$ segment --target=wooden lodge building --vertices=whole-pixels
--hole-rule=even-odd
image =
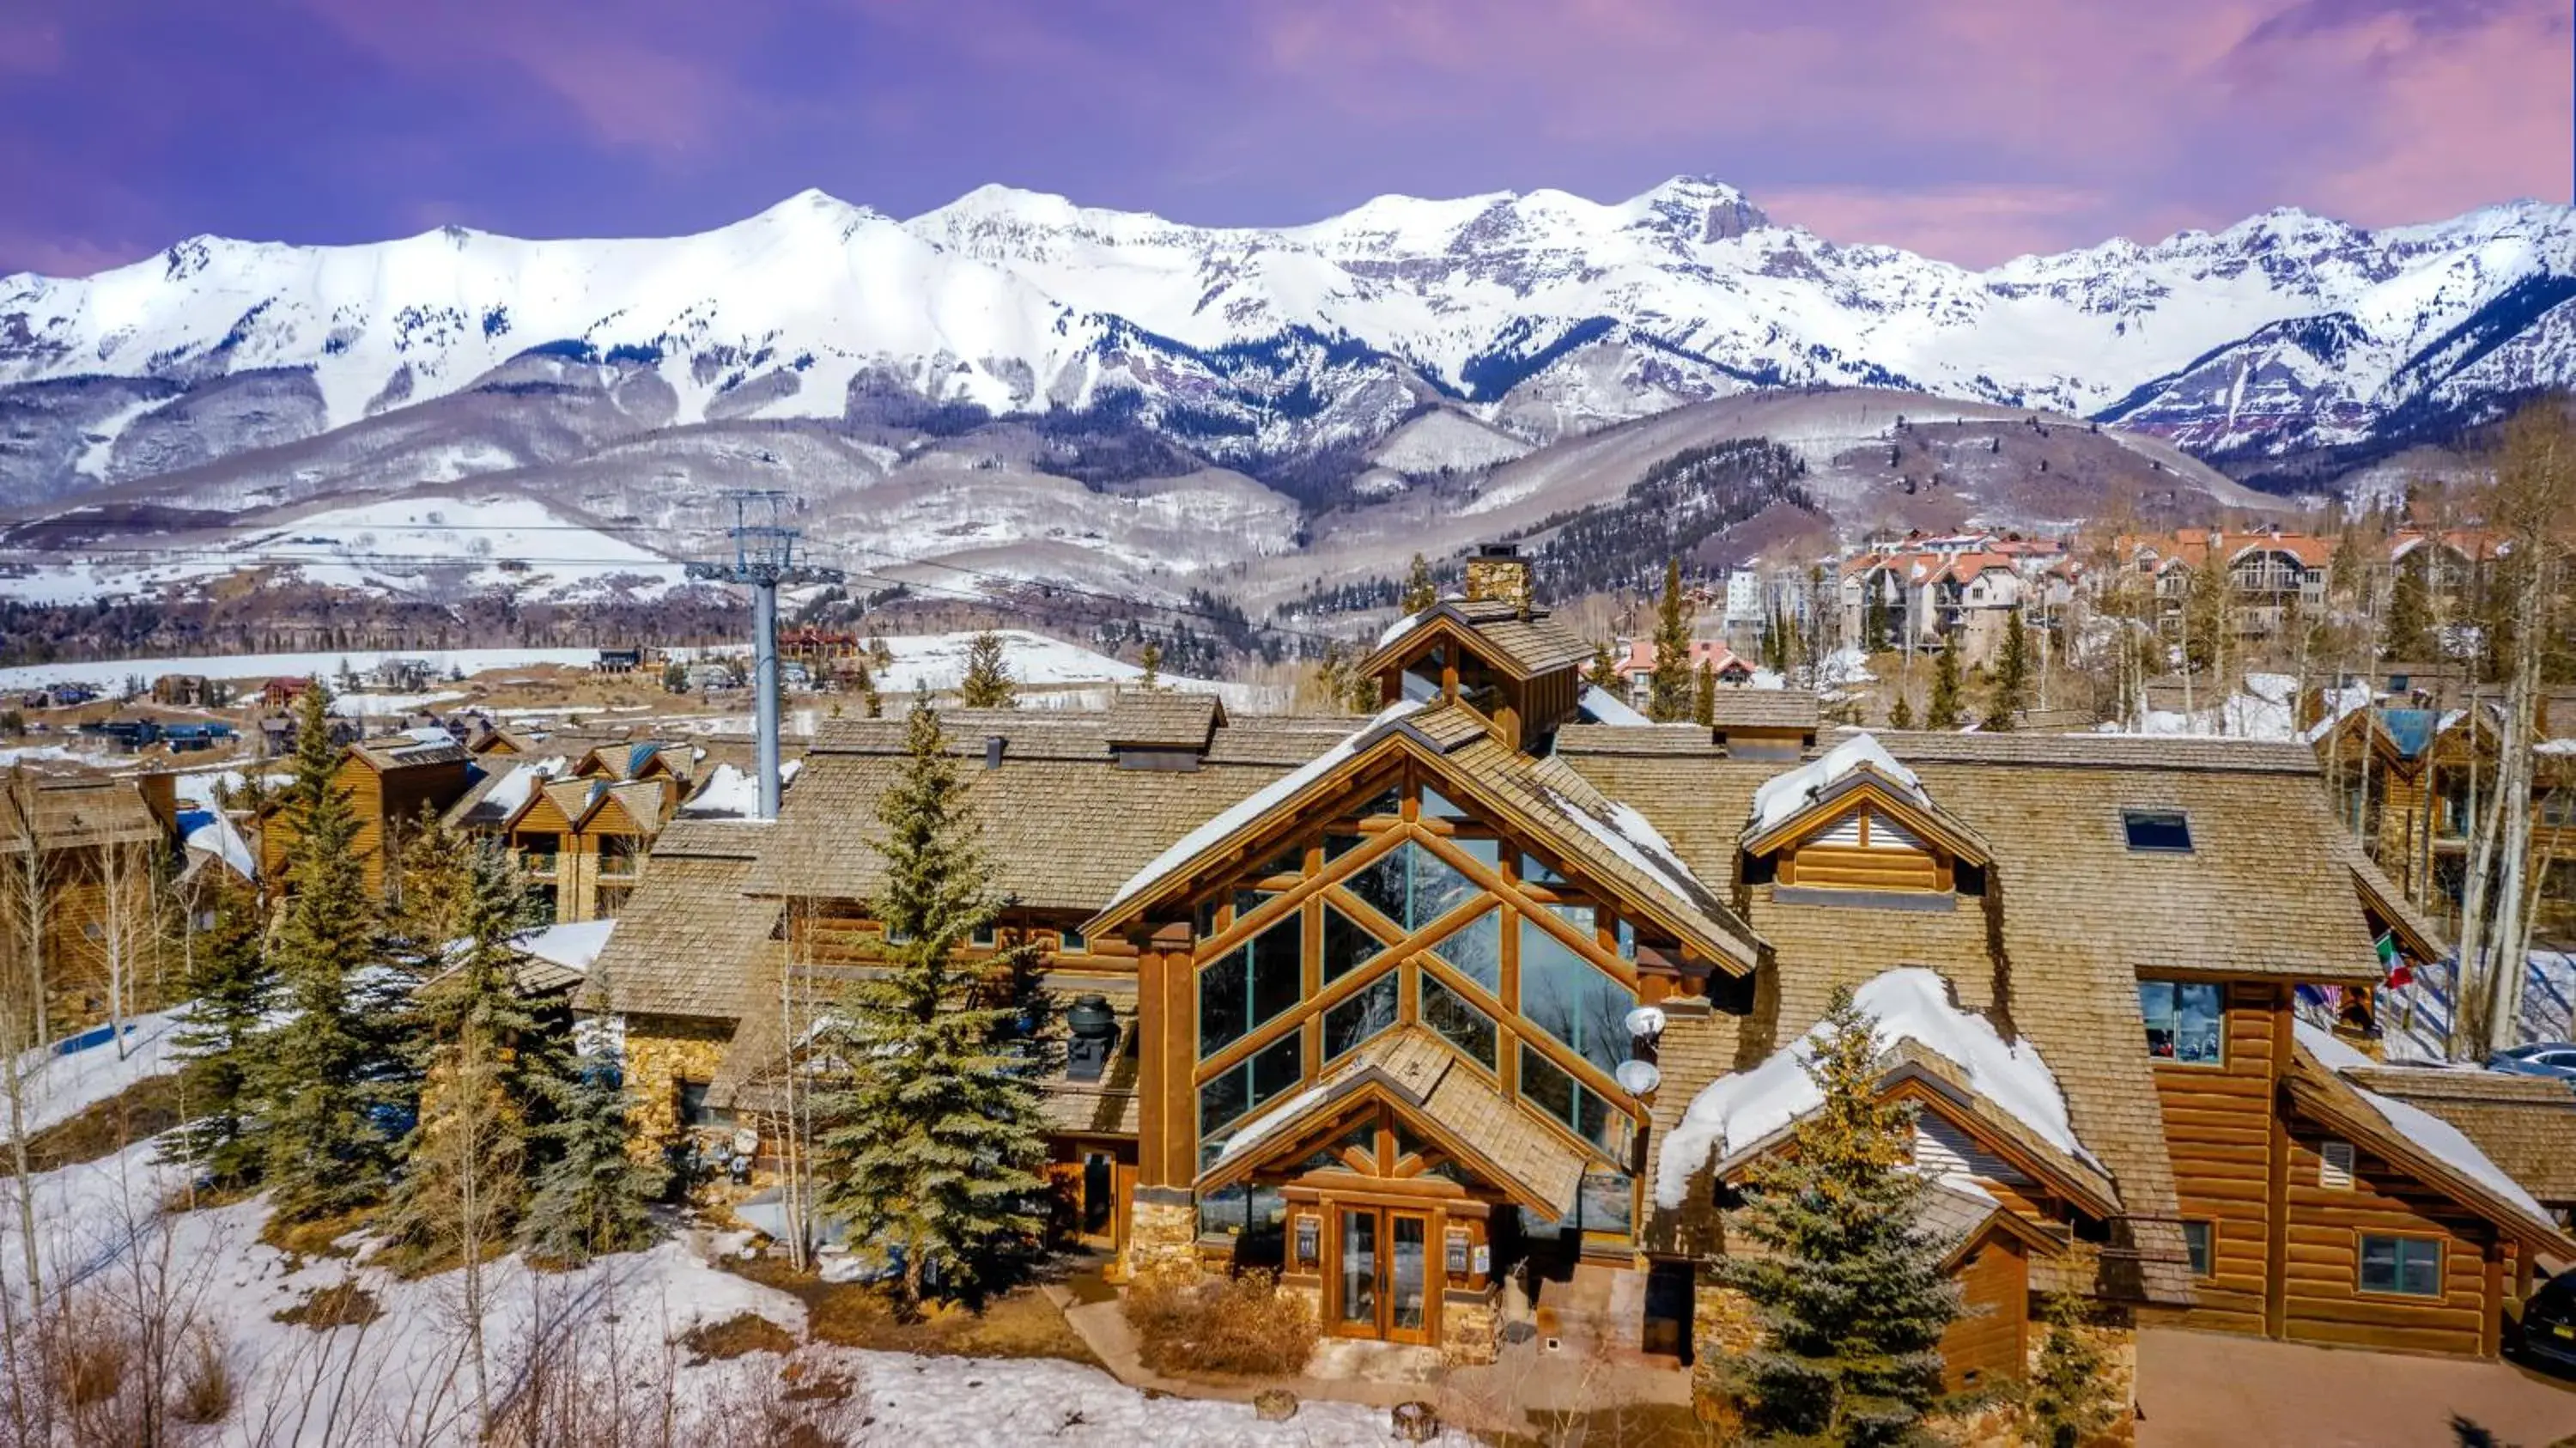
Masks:
[[[1700,726],[1585,723],[1581,644],[1487,559],[1468,590],[1393,630],[1367,661],[1387,707],[1372,719],[1234,718],[1204,695],[1126,696],[1105,713],[958,711],[944,717],[1007,909],[1000,930],[1044,943],[1061,1018],[1041,1040],[1066,1232],[1116,1249],[1127,1272],[1275,1266],[1333,1334],[1437,1345],[1457,1362],[1493,1358],[1504,1324],[1550,1309],[1555,1331],[1676,1358],[1742,1341],[1748,1325],[1704,1265],[1727,1251],[1737,1183],[1803,1110],[1794,1047],[1842,986],[1880,1014],[1885,1090],[1921,1104],[1915,1162],[1937,1181],[1923,1208],[1975,1310],[1948,1343],[1954,1380],[2018,1376],[2035,1347],[2031,1294],[2070,1289],[2097,1299],[2114,1320],[2447,1353],[2494,1354],[2504,1300],[2576,1252],[2557,1220],[2457,1131],[2370,1085],[2367,1058],[2292,1019],[2297,984],[2374,985],[2380,934],[2423,956],[2441,949],[2336,826],[2315,757],[2300,745],[2160,737],[1826,733],[1734,750]],[[776,823],[674,820],[597,966],[654,1128],[767,1126],[796,1002],[821,1002],[875,956],[876,802],[902,765],[901,720],[828,720]]]

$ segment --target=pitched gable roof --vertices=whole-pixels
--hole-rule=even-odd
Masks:
[[[1389,627],[1377,648],[1356,666],[1358,675],[1375,675],[1413,655],[1425,638],[1437,635],[1455,638],[1507,673],[1521,680],[1587,663],[1593,655],[1593,646],[1542,610],[1523,617],[1517,605],[1504,601],[1444,600]]]
[[[1456,801],[1519,828],[1549,846],[1579,872],[1627,899],[1710,960],[1739,975],[1753,968],[1759,944],[1727,903],[1697,879],[1646,819],[1632,808],[1604,797],[1590,782],[1557,760],[1534,760],[1494,739],[1472,712],[1455,705],[1426,708],[1407,702],[1390,707],[1337,744],[1181,837],[1128,879],[1087,927],[1097,933],[1123,928],[1160,898],[1187,887],[1211,862],[1231,852],[1238,836],[1299,815],[1303,807],[1343,787],[1349,772],[1399,752],[1432,766]]]

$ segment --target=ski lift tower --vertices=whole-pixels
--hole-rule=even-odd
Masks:
[[[843,570],[800,563],[795,556],[800,530],[781,522],[788,494],[774,490],[730,490],[724,495],[733,501],[736,521],[730,532],[735,544],[731,562],[688,563],[686,577],[748,587],[752,592],[757,738],[758,819],[776,819],[781,791],[779,698],[780,674],[776,624],[777,595],[781,584],[840,583],[845,577]]]

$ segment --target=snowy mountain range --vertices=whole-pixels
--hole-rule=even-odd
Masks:
[[[1187,572],[1295,550],[1298,507],[1403,491],[1409,479],[1479,472],[1620,422],[1761,389],[1864,386],[2118,424],[2247,473],[2283,457],[2336,449],[2354,458],[2490,412],[2514,395],[2576,376],[2576,211],[2527,201],[2376,233],[2286,209],[2146,247],[2125,240],[1974,272],[1883,246],[1842,245],[1773,221],[1730,185],[1684,177],[1612,205],[1551,191],[1431,200],[1387,196],[1305,227],[1209,229],[992,186],[905,221],[810,190],[736,225],[675,239],[527,241],[452,227],[387,243],[324,248],[194,237],[148,260],[86,278],[0,277],[0,509],[147,507],[198,517],[368,494],[512,481],[585,516],[671,524],[679,495],[752,480],[791,483],[824,508],[898,509],[924,529],[971,528],[982,547],[1140,532],[1155,544],[1119,550]],[[1027,421],[1028,436],[952,452],[925,478],[919,450],[998,416]],[[955,500],[992,472],[1063,486],[1008,498],[1000,523]],[[1216,538],[1159,551],[1193,529],[1203,503],[1217,508]]]

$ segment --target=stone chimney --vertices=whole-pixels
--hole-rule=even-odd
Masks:
[[[1511,603],[1526,615],[1534,602],[1528,561],[1520,556],[1514,543],[1481,544],[1476,555],[1467,562],[1465,576],[1465,599],[1470,602],[1499,601]]]

